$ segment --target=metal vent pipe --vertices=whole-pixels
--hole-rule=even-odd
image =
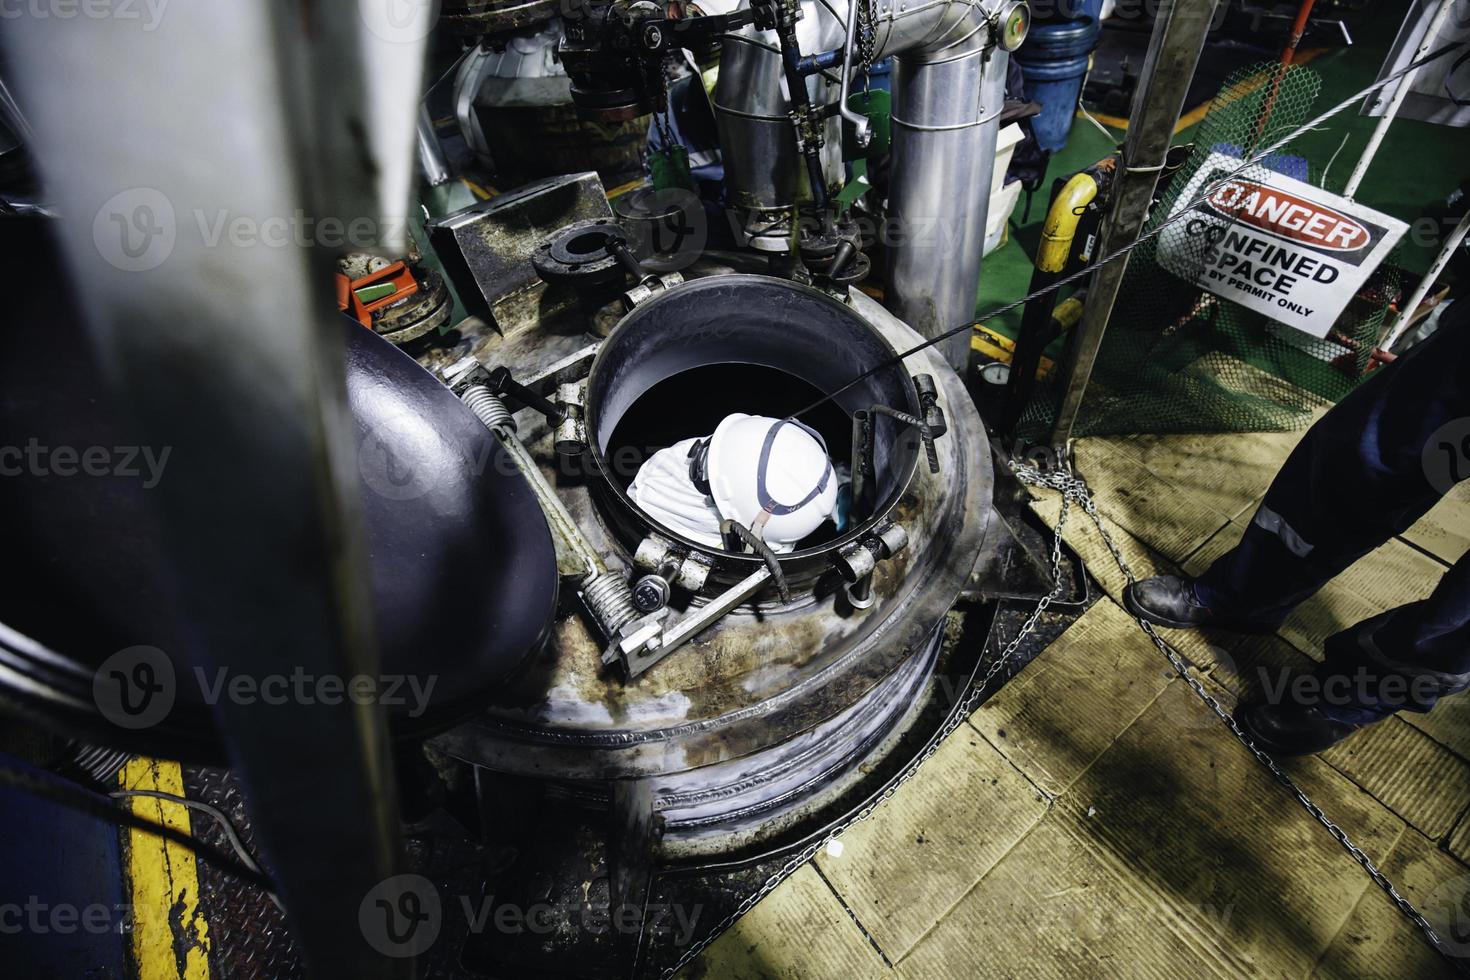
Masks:
[[[973,317],[1008,56],[996,43],[996,22],[1005,3],[998,0],[875,0],[876,59],[897,56],[892,108],[893,138],[888,217],[888,306],[925,337],[935,336]],[[800,157],[796,149],[775,33],[749,27],[726,36],[714,101],[732,200],[751,216],[746,228],[753,232],[776,221],[806,195]],[[837,0],[805,0],[798,34],[804,54],[838,48],[843,43],[848,3]],[[831,104],[839,98],[840,68],[810,76],[809,93],[816,104]],[[840,173],[840,131],[835,117],[829,124],[824,155],[829,181]],[[962,333],[942,345],[946,360],[958,369],[966,363],[969,338]],[[780,247],[780,235],[756,236],[752,244]]]

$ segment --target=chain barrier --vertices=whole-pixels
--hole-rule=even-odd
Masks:
[[[1025,639],[1030,635],[1049,606],[1063,595],[1065,588],[1063,572],[1062,537],[1068,515],[1069,502],[1065,497],[1053,540],[1051,556],[1052,589],[1042,597],[1012,638],[926,746],[923,752],[908,764],[893,782],[850,817],[834,827],[818,840],[802,849],[763,882],[759,889],[746,897],[661,975],[661,980],[671,978],[783,881],[848,829],[866,819],[918,772],[921,766],[936,753],[943,741],[969,717],[990,685]]]
[[[669,980],[788,877],[848,829],[869,817],[934,755],[946,737],[970,716],[994,679],[1037,624],[1048,607],[1063,594],[1062,548],[1065,529],[1071,508],[1076,506],[1087,516],[1129,585],[1138,580],[1098,513],[1096,503],[1084,480],[1063,467],[1048,473],[1033,464],[1010,461],[1010,469],[1021,482],[1034,487],[1050,489],[1061,493],[1061,505],[1051,544],[1052,590],[1042,597],[1017,632],[919,755],[875,798],[815,842],[800,850],[687,950],[660,977]],[[1401,914],[1414,924],[1434,949],[1462,973],[1464,968],[1452,948],[1444,942],[1421,911],[1403,895],[1374,862],[1266,752],[1257,746],[1224,707],[1191,672],[1182,655],[1158,634],[1152,624],[1140,619],[1138,624],[1178,675],[1245,748],[1354,859],[1376,885],[1385,892]]]
[[[1226,727],[1236,739],[1302,806],[1354,859],[1376,885],[1385,892],[1399,911],[1417,927],[1432,947],[1459,970],[1464,969],[1455,951],[1444,942],[1421,911],[1400,893],[1394,884],[1377,866],[1268,753],[1259,748],[1224,707],[1191,672],[1182,655],[1158,634],[1152,623],[1137,618],[1138,625],[1168,661],[1175,672]],[[1046,474],[1034,465],[1011,461],[1010,467],[1017,478],[1028,485],[1052,489],[1062,493],[1064,510],[1069,502],[1076,505],[1087,515],[1128,584],[1136,583],[1137,578],[1099,515],[1094,499],[1084,480],[1063,467]]]

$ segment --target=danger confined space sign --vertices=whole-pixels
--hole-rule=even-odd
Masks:
[[[1290,177],[1253,167],[1252,177],[1239,176],[1211,186],[1242,167],[1245,161],[1216,151],[1204,162],[1177,201],[1176,212],[1197,199],[1210,187],[1208,198],[1182,220],[1183,235],[1171,235],[1159,245],[1159,262],[1170,272],[1218,296],[1231,300],[1315,337],[1324,337],[1363,283],[1407,229],[1407,224]]]

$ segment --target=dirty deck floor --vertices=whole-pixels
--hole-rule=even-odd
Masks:
[[[1451,971],[1342,848],[1234,740],[1170,669],[1118,603],[1123,581],[1093,532],[1072,520],[1067,535],[1107,594],[994,698],[977,710],[895,796],[756,906],[685,972],[687,976],[816,978],[1009,976],[1438,976]],[[1317,757],[1289,762],[1289,772],[1412,900],[1448,931],[1470,957],[1470,695],[1447,699],[1430,715],[1398,715]],[[1078,444],[1078,463],[1135,572],[1197,571],[1231,544],[1300,433],[1091,439]],[[1467,482],[1404,535],[1367,556],[1297,610],[1275,637],[1164,631],[1229,707],[1271,670],[1310,665],[1324,637],[1367,616],[1427,594],[1446,567],[1470,547],[1470,489]],[[1054,520],[1057,500],[1042,496],[1034,506]]]

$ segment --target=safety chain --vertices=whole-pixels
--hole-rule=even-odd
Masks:
[[[860,53],[860,65],[863,76],[863,91],[865,98],[864,112],[872,112],[871,106],[865,101],[870,95],[871,78],[870,74],[876,49],[877,19],[876,0],[852,0],[858,3],[858,29]]]
[[[1102,520],[1086,482],[1066,469],[1044,472],[1034,465],[1011,460],[1009,465],[1016,478],[1028,485],[1061,492],[1061,505],[1054,531],[1051,557],[1053,585],[989,668],[918,757],[905,768],[898,778],[855,814],[794,855],[720,921],[661,975],[661,980],[669,980],[775,888],[850,827],[868,818],[934,755],[945,738],[969,717],[995,678],[1028,635],[1033,632],[1043,612],[1063,594],[1062,543],[1070,508],[1075,504],[1088,516],[1129,585],[1138,580]],[[1265,751],[1259,748],[1221,704],[1190,671],[1182,656],[1156,632],[1152,624],[1139,618],[1140,627],[1199,699],[1218,717],[1241,744],[1269,771],[1354,859],[1423,935],[1433,948],[1459,969],[1462,962],[1439,936],[1432,925],[1350,838]]]
[[[1027,637],[1032,633],[1045,610],[1063,594],[1065,586],[1062,570],[1062,537],[1068,514],[1068,501],[1065,497],[1053,540],[1051,559],[1053,582],[1052,590],[1040,599],[1035,608],[963,701],[959,703],[945,723],[934,735],[921,753],[883,791],[850,817],[798,852],[763,882],[759,889],[747,896],[696,943],[690,946],[675,963],[661,974],[661,980],[669,980],[783,881],[848,829],[866,819],[917,773],[921,766],[936,753],[944,739],[964,722],[977,706],[992,681]]]
[[[1356,861],[1372,880],[1388,895],[1400,912],[1418,928],[1432,947],[1459,970],[1463,965],[1456,953],[1442,940],[1426,917],[1410,902],[1351,839],[1265,751],[1259,748],[1233,717],[1190,671],[1182,655],[1158,634],[1151,623],[1140,618],[1136,622],[1199,699],[1218,717],[1241,744],[1268,770]],[[1118,567],[1130,585],[1138,579],[1101,519],[1094,500],[1084,480],[1062,467],[1047,474],[1033,465],[1012,460],[1009,467],[1020,481],[1032,486],[1049,488],[1061,492],[1063,517],[1069,503],[1074,503],[1086,513]],[[1060,539],[1062,522],[1059,518],[1057,535]]]

